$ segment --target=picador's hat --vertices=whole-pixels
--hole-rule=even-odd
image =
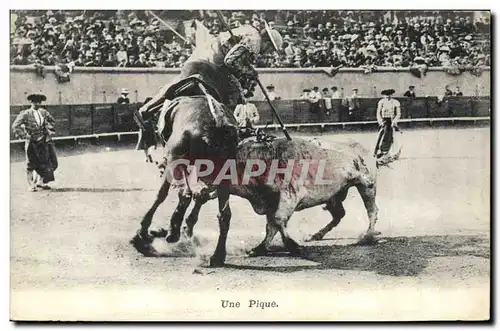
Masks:
[[[380,93],[383,95],[391,95],[395,93],[395,90],[393,89],[388,89],[384,90]]]
[[[31,102],[41,102],[46,101],[46,96],[44,94],[38,93],[33,93],[27,96],[27,100]]]
[[[276,30],[271,28],[268,23],[264,20],[264,28],[261,32],[261,37],[266,36],[266,38],[270,38],[269,39],[273,45],[276,51],[280,51],[282,47],[283,43],[283,38],[280,33]]]

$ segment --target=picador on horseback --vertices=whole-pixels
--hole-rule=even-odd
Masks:
[[[226,241],[231,215],[229,200],[231,182],[227,180],[217,181],[218,170],[206,173],[196,168],[189,168],[198,160],[210,160],[215,169],[222,169],[227,160],[236,160],[237,150],[241,137],[238,131],[238,123],[233,113],[235,107],[252,94],[255,84],[262,85],[253,66],[257,55],[280,49],[282,42],[281,35],[277,31],[271,30],[266,23],[263,32],[247,25],[222,33],[217,38],[204,34],[209,41],[204,43],[197,39],[197,46],[193,54],[184,65],[179,76],[163,88],[134,115],[141,131],[138,147],[146,151],[147,160],[149,147],[154,146],[159,137],[163,145],[163,160],[158,167],[164,170],[163,182],[153,203],[143,218],[136,236],[132,240],[132,244],[141,252],[151,251],[152,236],[148,233],[153,216],[157,209],[165,200],[171,187],[178,191],[179,203],[183,206],[189,205],[192,199],[206,196],[208,192],[216,192],[219,208],[218,218],[219,228],[219,240],[213,255],[210,259],[210,265],[219,266],[223,264],[226,256]],[[179,241],[183,212],[178,212],[171,216],[174,220],[166,238],[167,242]]]
[[[152,99],[141,107],[137,115],[141,130],[141,134],[137,148],[146,151],[152,146],[157,142],[144,137],[155,137],[150,131],[156,129],[159,137],[164,141],[168,140],[169,129],[165,127],[165,117],[171,107],[172,100],[181,93],[186,94],[185,90],[189,90],[190,86],[200,83],[213,95],[217,95],[222,103],[232,111],[247,98],[252,96],[256,86],[257,74],[254,65],[257,56],[272,52],[281,48],[283,40],[279,32],[272,29],[265,23],[265,29],[259,30],[251,25],[244,25],[227,32],[222,32],[216,37],[211,36],[208,41],[196,40],[196,47],[191,56],[184,65],[179,76],[160,89]],[[217,75],[203,75],[204,71],[216,70]],[[214,82],[207,81],[206,76],[219,76]]]

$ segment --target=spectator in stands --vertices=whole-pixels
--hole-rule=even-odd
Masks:
[[[129,104],[130,102],[129,98],[128,97],[129,92],[128,89],[124,88],[123,88],[119,97],[117,101],[117,104]]]
[[[463,94],[460,90],[460,87],[458,86],[456,86],[456,89],[454,93],[452,94],[455,96],[459,96],[459,97],[463,96]]]
[[[275,89],[274,85],[270,84],[272,85],[268,85],[266,88],[268,96],[271,101],[278,100],[282,99],[275,93]]]
[[[139,55],[139,59],[134,63],[134,67],[145,68],[149,67],[149,65],[146,60],[146,55],[144,53],[140,53]]]
[[[116,67],[118,63],[117,62],[113,53],[108,53],[108,57],[107,58],[103,63],[103,67]]]
[[[385,12],[361,11],[347,14],[341,11],[289,11],[275,24],[271,21],[280,15],[257,12],[239,13],[226,18],[239,24],[249,21],[254,26],[261,26],[260,17],[266,17],[286,37],[287,44],[283,49],[285,56],[279,59],[275,58],[258,59],[258,65],[276,67],[336,67],[340,64],[352,67],[383,65],[409,67],[418,56],[425,57],[428,66],[441,66],[458,57],[463,65],[490,65],[488,42],[483,42],[478,34],[490,35],[490,21],[485,17],[474,23],[471,13],[455,14],[448,19],[431,12],[422,16],[436,16],[431,20],[420,18],[421,12],[409,15],[404,21],[401,14],[397,12],[398,20],[388,19]],[[105,19],[85,14],[74,17],[75,12],[61,11],[57,14],[47,12],[27,23],[28,11],[14,11],[20,16],[15,23],[16,30],[11,39],[11,62],[21,65],[34,63],[38,61],[46,65],[57,63],[60,57],[68,58],[68,50],[72,61],[77,60],[82,53],[91,66],[110,65],[107,61],[109,53],[118,50],[121,54],[116,56],[117,66],[134,66],[141,53],[145,54],[145,62],[152,66],[150,55],[156,55],[167,44],[172,58],[155,62],[154,66],[178,67],[182,65],[181,56],[189,57],[185,52],[190,49],[190,45],[181,43],[175,37],[169,45],[159,30],[159,22],[139,11],[129,17],[123,15],[119,12],[105,11]],[[213,34],[219,34],[222,26],[216,17],[202,17],[202,21]],[[101,51],[101,60],[94,61],[96,51]],[[91,59],[87,59],[87,51],[91,51]],[[133,56],[135,61],[123,60]],[[140,66],[144,66],[143,61],[138,61]],[[185,20],[198,18],[194,16]],[[79,66],[81,61],[75,61]]]
[[[410,98],[414,98],[416,97],[415,90],[415,86],[411,85],[410,85],[408,90],[404,93],[404,96]]]
[[[127,63],[128,59],[128,57],[125,46],[124,44],[120,44],[119,49],[119,50],[116,55],[116,59],[119,67],[125,67]]]
[[[286,47],[284,44],[284,52],[286,56],[295,56],[296,53],[300,51],[300,48],[296,47],[295,42],[290,40],[288,35],[286,36],[289,41],[288,40]]]
[[[75,65],[73,61],[67,62],[70,60],[68,59],[69,60],[64,60],[60,63],[55,64],[55,70],[54,72],[57,78],[57,79],[60,83],[69,82],[70,80],[70,74],[71,74],[73,70]]]
[[[12,62],[12,64],[17,65],[27,65],[29,64],[28,59],[24,57],[22,53],[18,53]]]
[[[125,66],[126,67],[135,67],[136,60],[135,55],[131,54],[128,56],[128,60]]]
[[[439,54],[439,58],[438,58],[441,65],[441,66],[446,67],[450,66],[451,62],[450,53],[451,52],[450,47],[446,46],[442,46],[439,50],[440,56]]]

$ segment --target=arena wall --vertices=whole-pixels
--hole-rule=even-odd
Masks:
[[[382,89],[393,88],[397,91],[395,95],[402,95],[407,89],[409,85],[415,85],[417,96],[439,96],[443,94],[445,85],[449,85],[453,88],[459,86],[465,96],[490,96],[490,69],[485,69],[480,77],[467,72],[454,76],[446,73],[440,68],[430,68],[426,76],[419,78],[415,77],[406,69],[386,68],[370,74],[365,74],[362,68],[343,68],[333,77],[327,74],[323,68],[283,69],[266,68],[259,69],[261,80],[264,85],[273,84],[278,95],[285,99],[295,99],[299,97],[303,89],[317,86],[321,88],[335,86],[343,89],[346,95],[351,93],[352,88],[358,88],[360,96],[367,97],[378,97]],[[122,88],[128,88],[130,92],[130,98],[132,102],[141,102],[147,97],[152,95],[163,84],[171,80],[179,73],[179,69],[153,68],[100,68],[78,67],[71,75],[71,81],[64,83],[59,83],[56,79],[53,67],[46,67],[45,78],[37,76],[33,67],[25,66],[11,66],[10,75],[11,90],[10,95],[10,105],[23,105],[27,103],[26,98],[27,94],[36,91],[42,91],[48,96],[47,104],[73,104],[114,103],[117,99]],[[258,90],[253,100],[263,100],[262,94]]]

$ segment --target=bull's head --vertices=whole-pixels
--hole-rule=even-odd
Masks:
[[[385,166],[389,167],[389,164],[399,159],[399,158],[401,154],[402,148],[401,145],[396,153],[389,153],[377,159],[376,162],[377,168],[382,167],[380,166]]]

